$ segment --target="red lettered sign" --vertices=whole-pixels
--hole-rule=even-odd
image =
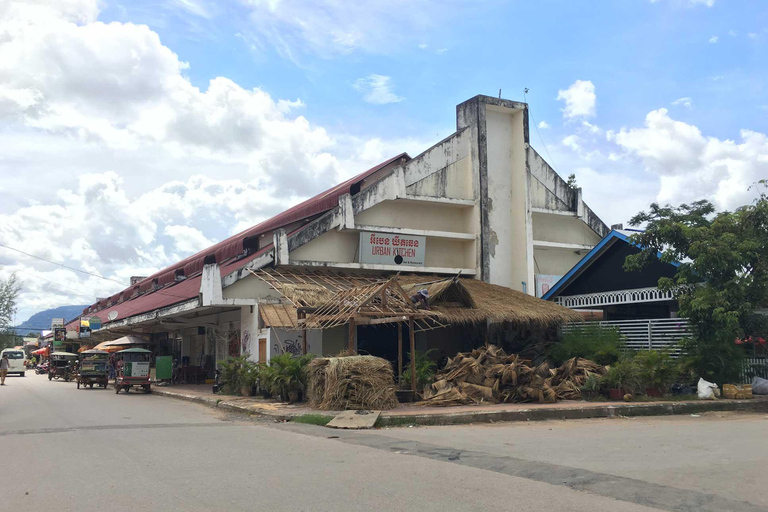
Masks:
[[[360,232],[360,263],[392,265],[424,266],[426,243],[426,237],[422,236],[403,235],[372,232]]]

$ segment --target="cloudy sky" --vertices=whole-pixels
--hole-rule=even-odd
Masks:
[[[750,184],[768,175],[768,3],[762,0],[638,0],[614,1],[368,0],[364,2],[297,0],[0,0],[0,244],[127,284],[129,276],[147,274],[272,215],[309,196],[404,150],[415,155],[455,130],[455,105],[479,93],[530,102],[533,146],[564,176],[574,172],[588,202],[607,223],[623,222],[653,201],[677,203],[705,197],[727,210],[753,200]],[[116,282],[89,276],[0,247],[0,276],[16,271],[24,283],[18,319],[23,320],[38,310],[65,304],[86,303],[124,288]]]

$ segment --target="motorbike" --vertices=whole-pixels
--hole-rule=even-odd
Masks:
[[[45,362],[46,363],[42,363],[35,366],[35,373],[39,375],[43,374],[47,374],[49,370],[49,363]]]

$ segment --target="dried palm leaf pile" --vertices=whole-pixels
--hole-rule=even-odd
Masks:
[[[392,366],[387,360],[372,356],[346,356],[344,357],[316,358],[308,364],[308,399],[310,407],[323,410],[357,410],[366,409],[381,410],[394,408],[398,403],[396,398]]]
[[[581,358],[574,358],[567,361],[559,368],[552,370],[546,362],[536,366],[531,365],[525,360],[514,354],[507,354],[500,348],[494,345],[489,345],[466,353],[459,353],[454,359],[449,359],[447,365],[436,375],[433,383],[425,387],[422,405],[451,405],[489,403],[530,402],[551,403],[561,399],[577,399],[581,397],[580,387],[591,374],[602,375],[606,372],[605,368],[591,361]]]

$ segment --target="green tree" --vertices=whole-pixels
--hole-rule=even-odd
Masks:
[[[21,286],[16,275],[12,273],[7,279],[0,278],[0,350],[15,345],[17,338],[13,324],[17,308],[17,299]]]
[[[766,337],[765,322],[756,321],[755,309],[768,306],[768,197],[765,192],[766,181],[756,184],[760,192],[755,202],[732,211],[716,212],[712,204],[704,200],[675,207],[652,204],[647,212],[641,212],[630,220],[632,226],[645,225],[645,230],[632,236],[632,242],[643,248],[640,253],[627,257],[624,270],[640,270],[660,256],[662,261],[678,265],[675,277],[659,279],[660,289],[673,291],[679,303],[680,315],[689,319],[695,336],[686,345],[691,372],[719,383],[736,381],[745,350],[735,344],[735,340],[749,336]]]

